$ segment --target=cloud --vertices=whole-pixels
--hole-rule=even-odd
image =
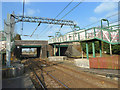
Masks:
[[[90,17],[89,20],[91,22],[95,22],[99,20],[97,17]]]
[[[109,11],[112,11],[117,8],[118,4],[117,6],[117,3],[113,2],[104,2],[102,3],[94,9],[94,12],[97,13],[101,13]]]
[[[26,12],[26,15],[30,15],[31,16],[37,13],[40,13],[40,10],[39,9],[33,10],[35,9],[28,8]]]
[[[37,9],[36,10],[29,8],[27,8],[24,13],[25,16],[32,16],[36,14],[37,12],[39,15],[40,11],[41,10]],[[22,10],[21,12],[16,13],[19,15],[23,15],[23,14]]]
[[[118,25],[120,22],[113,22],[115,23],[110,23],[110,26],[114,25]]]
[[[23,15],[23,13],[22,12],[18,12],[18,15]],[[24,14],[25,15],[26,15],[25,11]]]
[[[34,15],[35,14],[35,10],[29,8],[28,10],[27,8],[26,14],[29,15]]]
[[[30,5],[31,0],[25,0],[25,4],[28,5]]]
[[[106,14],[106,18],[107,17],[114,15],[117,15],[118,13],[118,11],[111,11],[113,12],[108,12],[110,13]]]

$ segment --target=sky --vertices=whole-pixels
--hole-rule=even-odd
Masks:
[[[65,17],[62,19],[67,20],[73,20],[81,29],[85,28],[85,29],[93,27],[100,26],[100,22],[94,24],[90,26],[86,26],[89,25],[104,18],[108,17],[117,13],[118,13],[118,2],[82,2],[82,3]],[[54,18],[67,6],[69,2],[33,2],[27,1],[29,2],[25,2],[25,16],[41,17]],[[25,40],[46,40],[50,39],[48,37],[49,35],[54,36],[56,31],[57,33],[61,26],[59,25],[44,24],[42,23],[38,28],[32,37],[24,36],[22,36],[22,39]],[[23,3],[21,2],[2,2],[0,4],[2,11],[2,25],[0,28],[0,30],[3,30],[4,28],[4,20],[8,19],[7,18],[7,14],[9,13],[10,15],[14,10],[16,16],[17,15],[22,15],[22,10]],[[28,23],[24,22],[23,25],[23,31],[21,31],[22,25],[22,23],[17,23],[15,26],[15,32],[19,34],[27,35],[31,35],[33,31],[34,31],[38,24],[39,23]],[[61,19],[61,17],[65,15],[68,12],[75,6],[80,2],[72,2],[68,7],[57,19]],[[60,31],[61,34],[63,35],[68,32],[72,31],[73,30],[69,27],[71,26],[63,26],[63,27]],[[118,23],[111,23],[118,19],[118,15],[116,15],[110,18],[107,18],[111,24],[112,25]],[[105,25],[105,22],[104,23]]]

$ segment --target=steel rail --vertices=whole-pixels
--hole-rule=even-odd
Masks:
[[[44,84],[43,86],[42,82],[36,73],[35,70],[33,70],[30,66],[31,71],[32,70],[40,84],[43,89],[46,90]]]
[[[57,66],[58,67],[63,68],[70,71],[73,71],[74,73],[86,75],[84,72],[80,72],[75,70],[71,68],[69,68],[58,63]],[[91,77],[99,80],[103,80],[102,79],[92,76]],[[45,64],[50,65],[48,63],[52,64],[52,65],[56,64],[52,62],[49,62]],[[107,83],[110,83],[115,85],[115,83],[114,82],[110,82],[106,80]],[[46,60],[43,60],[40,62],[44,61]],[[88,74],[87,76],[89,76]],[[54,66],[54,68],[55,68],[55,67]]]
[[[33,72],[35,76],[37,79],[37,80],[40,84],[43,89],[44,90],[46,90],[45,86],[43,85],[41,80],[33,68],[29,67]],[[24,57],[22,57],[25,59],[28,59]]]
[[[46,74],[47,72],[47,76],[48,75],[57,82],[59,82],[57,83],[61,85],[65,88],[69,88],[68,89],[70,88],[68,87],[63,83],[52,75],[48,72],[44,70],[43,70]],[[38,67],[41,69],[41,66],[40,66],[34,62],[32,60],[31,62],[33,63]]]
[[[87,76],[91,78],[93,78],[97,80],[102,81],[104,79],[96,77],[95,77],[91,75],[88,75],[83,72],[80,72],[75,70],[71,68],[69,68],[58,63],[50,62],[46,62],[46,65],[50,66],[55,65],[53,64],[57,64],[57,67],[65,69],[73,72],[77,74],[83,74],[83,76]],[[116,85],[116,83],[108,81],[109,80],[105,80],[105,82],[113,85]],[[45,62],[42,62],[46,60],[41,60],[43,61],[39,61],[45,64]],[[52,67],[56,69],[58,68],[54,67]],[[50,65],[51,63],[52,65]],[[48,63],[49,63],[49,64],[48,65]],[[64,71],[63,70],[63,72],[64,72]]]
[[[46,73],[58,82],[64,87],[66,88],[70,88],[68,87],[59,80],[54,77],[54,76],[47,72]]]

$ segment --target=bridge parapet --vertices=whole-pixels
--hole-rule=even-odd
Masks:
[[[84,29],[85,30],[73,31],[71,32],[66,34],[59,37],[55,37],[49,40],[48,41],[49,44],[59,43],[74,42],[85,41],[92,40],[94,39],[99,40],[112,44],[120,44],[120,28],[119,30],[120,25],[113,25],[115,26],[111,26],[106,28],[100,28],[96,27],[90,28],[86,30]]]
[[[48,43],[48,41],[36,40],[15,40],[15,45],[47,45]]]

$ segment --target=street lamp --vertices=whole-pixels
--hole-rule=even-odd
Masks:
[[[106,19],[101,19],[101,27],[102,29],[103,28],[103,21],[107,21],[108,26],[109,28],[109,21]],[[103,35],[102,30],[101,28],[101,35],[101,39],[103,39]]]
[[[54,36],[49,36],[48,35],[49,39]]]
[[[61,33],[60,32],[56,32],[55,35],[55,37],[57,37],[61,36]]]
[[[80,27],[78,26],[74,26],[74,28],[78,28],[80,31]]]
[[[109,21],[106,19],[101,19],[101,27],[102,28],[103,28],[102,20],[103,21],[107,21],[108,26],[109,28]],[[110,43],[110,55],[112,55],[112,48]],[[103,36],[102,33],[102,29],[101,28],[101,35],[102,36]],[[110,38],[111,36],[109,31],[109,33]],[[101,38],[103,39],[103,37]],[[111,40],[110,39],[110,41],[111,41]]]
[[[103,28],[102,20],[103,21],[107,21],[108,26],[109,28],[109,21],[106,19],[101,19],[101,28]]]

